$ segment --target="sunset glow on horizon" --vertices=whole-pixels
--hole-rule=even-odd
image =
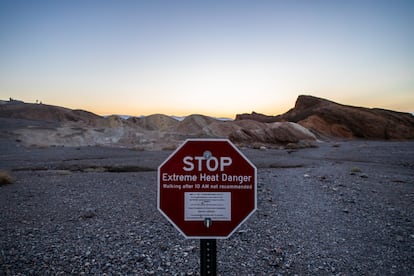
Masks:
[[[102,115],[118,114],[138,116],[158,113],[181,116],[196,114],[234,118],[235,114],[253,111],[270,115],[282,114],[292,108],[298,95],[305,94],[328,99],[342,104],[389,109],[406,112],[414,112],[414,1],[326,1],[322,0],[274,1],[161,1],[108,1],[14,1],[2,0],[0,6],[0,100],[13,98],[29,102],[41,101],[46,104],[86,110]]]

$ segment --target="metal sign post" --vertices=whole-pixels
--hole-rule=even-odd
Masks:
[[[216,239],[201,239],[200,242],[200,275],[203,276],[215,276],[217,271],[216,256],[217,249],[216,244]]]

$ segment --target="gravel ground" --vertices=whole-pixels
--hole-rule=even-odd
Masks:
[[[355,142],[323,143],[317,148],[296,150],[242,150],[258,168],[258,211],[228,239],[217,241],[217,263],[219,275],[414,275],[414,142]],[[16,180],[13,184],[0,186],[0,275],[100,274],[131,275],[199,275],[199,240],[185,240],[156,209],[156,168],[172,151],[145,152],[122,149],[90,147],[80,148],[25,148],[5,135],[0,136],[0,169],[8,169]]]

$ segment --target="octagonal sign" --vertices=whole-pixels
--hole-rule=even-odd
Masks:
[[[158,193],[157,205],[160,212],[187,238],[211,239],[222,238],[228,238],[257,208],[257,169],[228,139],[188,139],[158,167]]]

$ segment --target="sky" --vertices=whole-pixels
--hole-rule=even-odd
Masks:
[[[44,1],[0,0],[0,99],[6,100],[10,98],[87,110],[101,115],[120,114],[139,116],[157,113],[181,116],[197,114],[231,118],[240,113],[256,112],[271,115],[284,113],[294,106],[296,98],[302,94],[311,95],[354,106],[376,107],[414,113],[414,1],[352,0],[276,0],[272,1],[256,0],[219,0],[198,1],[148,0],[121,1],[93,0]]]

